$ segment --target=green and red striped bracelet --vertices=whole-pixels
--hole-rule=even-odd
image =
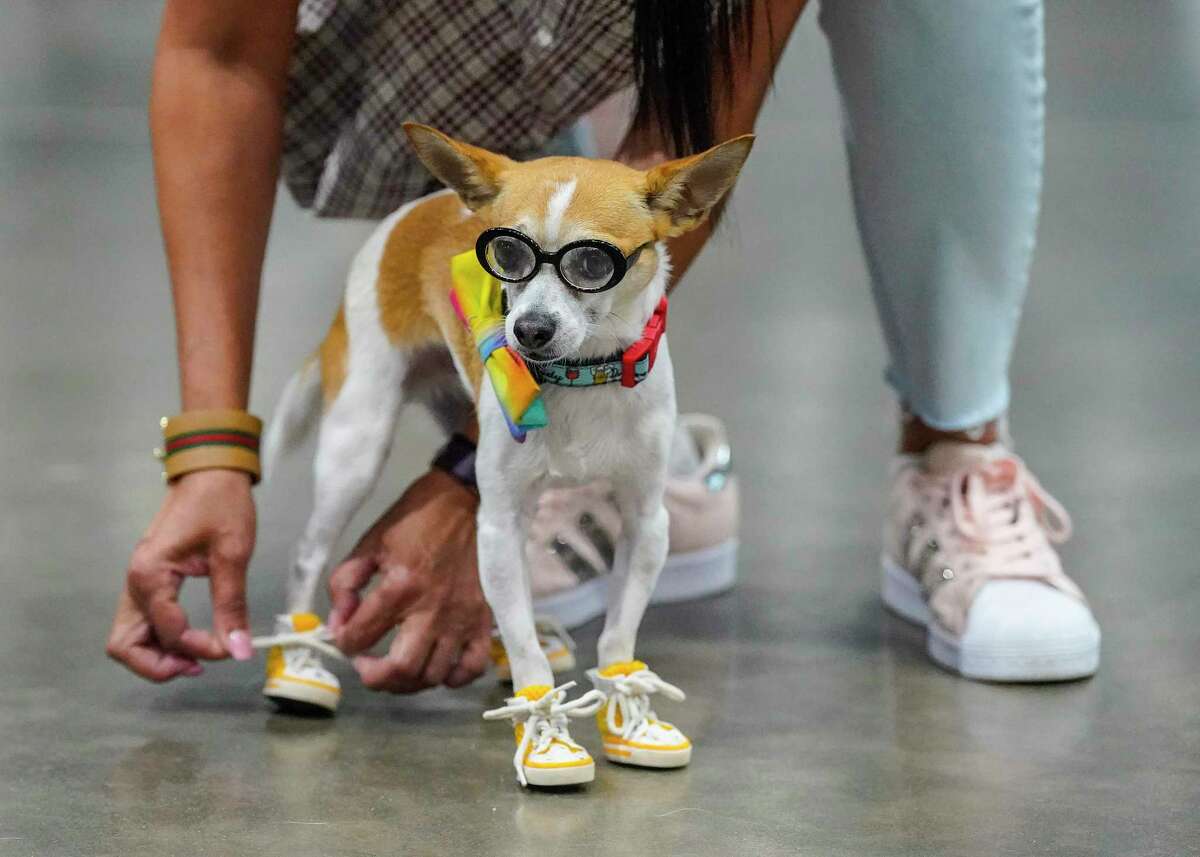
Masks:
[[[259,447],[262,424],[257,417],[241,410],[205,410],[185,412],[174,417],[161,419],[165,445],[155,452],[162,462],[164,479],[170,481],[190,472],[205,469],[232,469],[247,472],[255,483],[260,477]]]
[[[165,453],[164,460],[169,459],[172,455],[203,446],[231,446],[243,448],[259,453],[259,437],[253,433],[231,429],[203,429],[198,431],[186,432],[165,438],[164,449]]]

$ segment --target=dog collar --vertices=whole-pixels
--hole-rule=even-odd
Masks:
[[[619,382],[625,387],[632,388],[646,379],[654,365],[660,341],[666,330],[668,301],[663,297],[650,317],[638,341],[626,349],[594,360],[574,360],[543,364],[530,364],[529,367],[537,382],[567,387],[587,387]]]

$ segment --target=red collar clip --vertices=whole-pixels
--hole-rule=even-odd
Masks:
[[[644,328],[642,337],[625,351],[622,356],[622,386],[632,389],[637,383],[635,372],[636,364],[648,354],[649,358],[648,371],[654,367],[659,343],[666,330],[668,301],[665,295],[660,301]]]

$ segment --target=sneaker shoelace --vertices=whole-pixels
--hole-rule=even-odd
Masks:
[[[643,736],[653,723],[658,722],[657,716],[651,707],[650,694],[661,693],[669,699],[678,702],[687,698],[684,692],[677,687],[668,683],[651,670],[646,669],[622,676],[617,676],[611,679],[614,692],[606,712],[606,724],[608,732],[619,735],[623,740],[633,741]],[[618,727],[618,714],[621,722]]]
[[[509,719],[524,726],[513,760],[519,782],[527,786],[523,763],[531,747],[534,755],[546,752],[555,741],[574,751],[582,751],[582,747],[570,739],[568,728],[568,718],[578,718],[593,715],[605,701],[605,695],[600,690],[592,690],[571,701],[564,701],[566,692],[575,686],[577,682],[571,681],[554,688],[535,701],[516,696],[504,706],[484,712],[483,717],[488,720]]]
[[[324,654],[337,660],[346,660],[345,655],[332,643],[333,634],[322,626],[310,631],[291,631],[252,638],[251,643],[254,648],[265,649],[275,646],[288,647],[301,647],[303,650],[296,663],[296,667],[320,666],[315,657],[315,653]]]
[[[959,567],[942,569],[935,585],[952,579],[968,577],[1048,579],[1060,573],[1059,560],[1051,545],[1065,542],[1071,535],[1072,526],[1068,512],[1038,481],[1017,458],[1007,458],[987,463],[965,465],[944,478],[917,474],[915,488],[920,491],[927,509],[933,507],[933,522],[938,542],[944,545]]]

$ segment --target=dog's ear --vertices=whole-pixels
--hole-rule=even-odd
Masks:
[[[655,228],[660,237],[672,237],[689,231],[701,223],[733,184],[752,148],[755,138],[751,133],[722,143],[700,154],[664,163],[646,172],[646,200],[655,221]]]
[[[491,202],[500,190],[500,175],[514,163],[506,157],[457,141],[430,127],[408,121],[403,126],[409,140],[421,161],[436,177],[457,193],[465,205],[472,210],[477,210]]]

